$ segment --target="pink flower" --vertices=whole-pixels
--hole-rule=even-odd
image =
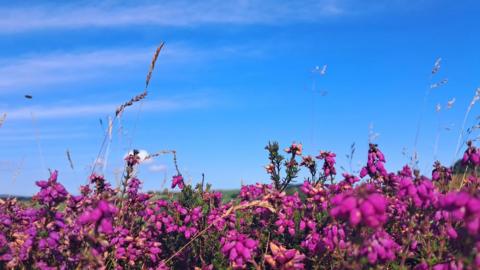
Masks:
[[[291,146],[285,149],[285,152],[290,153],[294,153],[296,155],[302,155],[302,148],[303,148],[302,144],[293,143]]]

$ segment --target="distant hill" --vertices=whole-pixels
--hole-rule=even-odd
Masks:
[[[240,192],[240,189],[232,189],[228,190],[214,190],[221,192],[223,196],[223,201],[226,202],[234,199],[237,198]],[[21,196],[4,194],[0,194],[0,199],[13,198],[17,198],[17,200],[22,201],[30,201],[32,198],[32,196]],[[167,194],[171,194],[176,195],[177,191],[167,191],[169,192],[164,191],[160,192],[152,191],[147,191],[147,193],[151,193],[156,194],[157,198],[167,198]],[[298,184],[293,184],[295,185],[291,185],[286,189],[287,194],[292,194],[297,191],[299,190],[300,185]]]
[[[29,201],[33,198],[30,196],[20,196],[14,195],[0,194],[0,199],[13,198],[17,198],[17,200],[24,201]]]

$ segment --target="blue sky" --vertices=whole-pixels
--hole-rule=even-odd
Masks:
[[[352,143],[356,142],[356,153],[352,162],[354,171],[365,162],[370,128],[379,135],[375,140],[387,156],[387,169],[396,170],[408,161],[413,149],[418,120],[424,107],[418,146],[421,170],[428,172],[433,161],[435,140],[439,138],[437,158],[446,163],[452,162],[464,114],[480,82],[480,4],[476,1],[410,0],[376,1],[344,0],[293,1],[224,1],[209,0],[205,1],[137,1],[126,4],[114,1],[51,2],[25,1],[0,5],[0,113],[8,114],[0,130],[0,169],[1,193],[28,195],[37,191],[33,183],[48,176],[47,168],[59,169],[61,181],[69,191],[76,193],[80,184],[84,184],[94,162],[104,136],[107,117],[113,115],[116,107],[142,91],[151,56],[161,40],[167,42],[158,60],[147,100],[127,109],[114,130],[105,173],[115,186],[115,171],[121,170],[123,156],[131,147],[153,152],[166,149],[177,149],[180,168],[188,180],[196,183],[205,172],[206,180],[218,188],[238,188],[241,183],[267,182],[268,178],[263,168],[267,161],[264,146],[270,140],[278,140],[284,147],[295,141],[304,143],[306,153],[317,154],[320,149],[337,152],[338,164],[349,170],[347,154]],[[140,167],[139,175],[147,191],[167,186],[174,171],[170,157],[164,156]],[[448,77],[448,84],[432,90],[424,106],[424,95],[430,84]],[[437,57],[442,57],[441,71],[433,77],[429,74]],[[329,66],[324,77],[312,72],[313,67],[325,65]],[[480,109],[474,106],[466,126],[473,125]],[[75,170],[70,168],[66,155],[67,148],[71,154]],[[454,98],[455,105],[447,111],[446,102]],[[443,105],[439,114],[435,112],[436,103]],[[24,99],[25,94],[33,95],[33,99]]]

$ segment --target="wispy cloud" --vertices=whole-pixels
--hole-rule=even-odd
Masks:
[[[17,126],[9,126],[5,129],[0,130],[0,143],[4,146],[12,142],[21,141],[48,140],[71,139],[75,139],[86,138],[90,137],[95,134],[91,132],[91,130],[84,126],[73,126],[68,128],[54,127],[43,127],[40,132],[37,133],[34,127],[30,125],[22,126],[15,125]]]
[[[8,92],[18,88],[33,86],[40,86],[58,83],[83,80],[98,76],[102,76],[105,72],[100,72],[103,70],[111,71],[111,68],[120,67],[127,65],[144,63],[148,62],[149,54],[147,49],[144,48],[140,49],[123,49],[101,50],[91,52],[71,53],[52,53],[45,55],[24,56],[17,59],[6,59],[0,62],[0,89],[4,92]]]
[[[100,49],[92,51],[70,52],[52,52],[41,55],[26,55],[0,60],[0,95],[10,93],[20,89],[28,88],[33,90],[48,86],[90,81],[106,80],[110,78],[117,78],[126,72],[143,69],[139,72],[146,72],[155,47],[139,47],[135,48],[120,48]],[[261,48],[247,45],[220,46],[215,48],[196,48],[176,43],[167,45],[162,52],[157,64],[169,66],[169,69],[175,68],[177,64],[185,65],[212,60],[222,57],[249,56],[258,56],[261,52]]]
[[[2,111],[7,111],[10,121],[19,120],[32,119],[32,113],[36,119],[59,119],[76,118],[96,116],[103,116],[108,114],[112,115],[119,104],[109,103],[107,104],[78,104],[56,105],[50,105],[28,106],[13,108],[2,108]],[[142,111],[153,111],[162,112],[175,111],[189,109],[195,109],[208,107],[213,101],[201,96],[196,96],[194,97],[179,97],[170,99],[156,100],[146,100],[142,107]]]
[[[185,26],[196,26],[206,24],[281,24],[302,21],[314,21],[346,13],[341,4],[346,1],[332,0],[281,1],[267,0],[246,0],[224,1],[217,0],[195,1],[179,0],[181,1],[143,2],[136,1],[129,5],[118,5],[111,2],[100,4],[96,3],[70,4],[57,5],[51,4],[6,8],[0,9],[0,32],[7,33],[43,29],[68,29],[88,27],[110,27],[134,25]]]
[[[40,134],[37,136],[33,134],[13,135],[1,136],[1,137],[2,142],[10,142],[25,141],[44,140],[50,140],[69,139],[73,139],[86,138],[92,135],[93,134],[86,132],[78,133],[66,132],[62,132],[64,133],[44,134]]]
[[[153,164],[149,166],[148,169],[151,172],[156,172],[154,173],[160,172],[164,172],[166,171],[168,167],[164,164]]]

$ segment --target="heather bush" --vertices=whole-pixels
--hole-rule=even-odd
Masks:
[[[349,174],[337,175],[334,152],[322,151],[315,157],[302,154],[302,144],[293,144],[284,150],[287,156],[282,155],[278,143],[269,143],[266,148],[269,162],[265,168],[272,183],[242,186],[238,198],[224,202],[221,193],[213,191],[209,185],[200,184],[193,186],[185,182],[180,171],[173,177],[171,187],[179,192],[164,199],[156,198],[154,194],[141,192],[142,183],[136,176],[136,170],[142,159],[135,150],[125,158],[125,174],[120,187],[114,189],[102,175],[92,174],[88,184],[80,187],[80,195],[69,194],[58,180],[58,173],[53,170],[48,180],[35,182],[40,189],[29,205],[12,198],[0,201],[0,269],[272,269],[480,269],[480,182],[476,174],[479,161],[477,148],[470,142],[461,162],[471,168],[464,172],[458,185],[452,185],[454,175],[451,168],[435,163],[430,176],[425,176],[407,166],[397,172],[388,172],[385,167],[386,159],[377,145],[370,145],[366,164],[357,176]],[[299,176],[302,168],[308,175],[294,192],[285,192]]]

